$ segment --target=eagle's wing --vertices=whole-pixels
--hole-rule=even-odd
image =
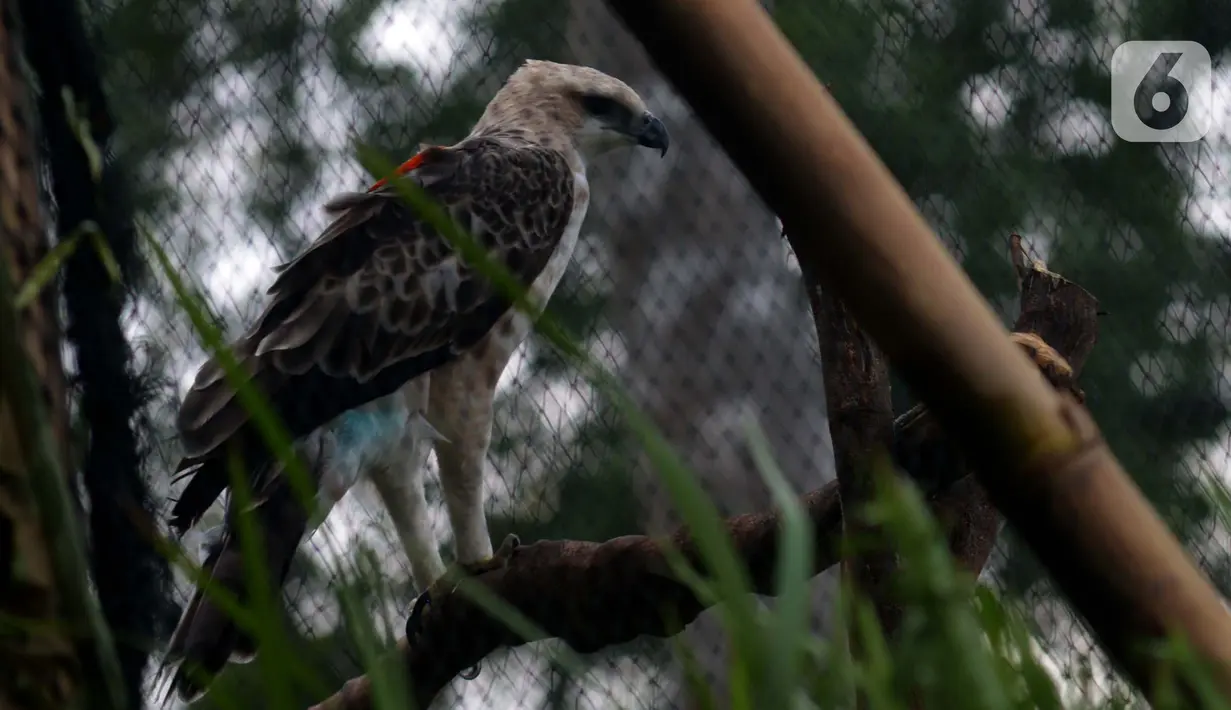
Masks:
[[[511,306],[482,276],[463,263],[445,239],[381,181],[366,193],[341,195],[325,207],[336,219],[303,254],[281,267],[269,293],[273,298],[256,323],[233,347],[242,369],[267,397],[301,447],[313,441],[304,437],[346,411],[390,394],[416,376],[452,360],[478,342]],[[491,140],[471,139],[451,148],[429,148],[402,166],[400,172],[423,188],[500,263],[527,285],[537,277],[560,241],[573,213],[573,173],[562,153],[535,147],[513,148]],[[254,511],[264,544],[264,565],[279,588],[310,519],[265,448],[219,364],[211,361],[201,367],[176,419],[186,453],[177,470],[191,478],[172,510],[171,526],[181,533],[193,525],[228,485],[227,452],[237,444],[257,501]],[[163,664],[178,664],[171,685],[187,701],[197,698],[226,661],[251,658],[258,644],[197,588],[173,635]],[[203,569],[212,581],[242,599],[246,598],[245,567],[233,524],[239,509],[232,495],[223,534],[211,545]],[[324,454],[306,456],[313,475],[321,475]]]
[[[281,267],[268,293],[273,297],[256,323],[233,347],[242,370],[271,403],[295,438],[302,437],[345,411],[391,393],[412,378],[452,360],[478,342],[511,306],[482,276],[464,263],[442,236],[399,197],[394,187],[379,183],[370,192],[340,195],[325,206],[336,218],[304,253]],[[449,148],[428,148],[403,166],[404,175],[424,189],[496,260],[528,286],[544,267],[568,225],[573,205],[574,174],[563,153],[539,147],[515,147],[480,137]],[[211,360],[200,369],[178,412],[177,425],[186,453],[176,471],[192,477],[172,511],[172,526],[181,532],[191,526],[227,486],[226,450],[236,443],[250,473],[269,461],[269,454],[220,366]]]

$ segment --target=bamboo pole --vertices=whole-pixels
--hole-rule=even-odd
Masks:
[[[895,180],[764,11],[753,0],[607,0],[782,222],[798,258],[846,303],[911,386],[970,455],[991,498],[1030,545],[1110,653],[1151,697],[1158,667],[1139,643],[1180,631],[1208,662],[1225,694],[1231,697],[1231,618],[1216,593],[1123,470],[1082,405],[1052,390],[1009,338],[993,312],[929,228]]]

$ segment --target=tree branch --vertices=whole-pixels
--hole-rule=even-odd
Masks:
[[[923,219],[913,202],[761,6],[736,0],[606,0],[785,227],[800,262],[814,265],[827,287],[845,301],[916,394],[977,463],[980,482],[1114,660],[1150,698],[1169,674],[1160,673],[1157,646],[1177,634],[1185,637],[1195,656],[1207,663],[1219,692],[1231,698],[1231,617],[1216,590],[1121,465],[1088,412],[1070,397],[1060,396],[1032,371],[987,303]],[[1181,698],[1194,704],[1200,692],[1189,677],[1177,678]]]
[[[657,540],[634,534],[605,542],[543,541],[517,548],[508,566],[475,578],[542,628],[549,636],[559,638],[583,654],[643,636],[668,637],[705,609],[686,586],[672,579]],[[898,465],[924,489],[931,510],[941,522],[952,551],[965,569],[978,574],[994,545],[999,517],[963,460],[922,405],[899,417],[893,424],[893,452]],[[1022,309],[1014,337],[1032,356],[1055,387],[1077,392],[1073,374],[1086,360],[1097,334],[1096,301],[1087,291],[1057,275],[1032,266],[1020,279]],[[423,708],[458,674],[497,649],[527,643],[457,593],[436,598],[421,619],[421,631],[413,647],[401,638],[396,649],[407,673],[416,707]],[[780,526],[775,510],[728,518],[727,528],[759,594],[772,595],[775,587],[774,567]],[[815,569],[818,574],[838,562],[843,520],[838,482],[833,482],[802,497],[816,531]],[[371,684],[365,675],[347,682],[342,690],[314,707],[318,710],[366,710],[372,707]],[[840,402],[873,401],[861,389],[877,379],[866,375],[873,370],[861,367],[852,377],[835,376],[826,396]],[[681,529],[668,539],[697,570],[705,570],[689,532]],[[838,448],[865,438],[854,430],[863,423],[853,416],[841,420],[842,433],[835,437],[836,456],[847,458]],[[1012,245],[1015,263],[1025,257],[1016,238]],[[1055,351],[1031,333],[1049,333]],[[1062,357],[1072,357],[1072,370]]]
[[[903,609],[893,598],[892,581],[896,568],[896,553],[891,549],[875,546],[876,528],[858,514],[875,497],[875,479],[870,468],[877,453],[892,449],[894,422],[888,366],[884,356],[844,303],[829,291],[822,290],[818,280],[810,268],[804,268],[804,279],[818,337],[827,407],[827,414],[844,522],[843,536],[846,555],[842,573],[849,586],[871,600],[886,638],[893,638],[900,624]],[[847,640],[854,658],[863,658],[858,634],[851,633]],[[866,697],[860,692],[856,706],[861,709],[868,707]]]

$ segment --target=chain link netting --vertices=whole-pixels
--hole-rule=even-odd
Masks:
[[[292,258],[323,230],[325,199],[369,184],[353,152],[356,138],[393,156],[409,156],[420,143],[449,144],[463,137],[499,84],[528,56],[592,65],[629,82],[671,129],[671,152],[613,156],[590,167],[593,198],[579,248],[548,310],[598,361],[612,368],[697,475],[724,515],[763,509],[771,503],[744,442],[750,417],[765,430],[781,469],[801,492],[833,478],[818,348],[799,271],[777,221],[600,0],[405,0],[103,0],[85,11],[104,53],[107,90],[118,125],[115,153],[133,169],[138,225],[159,242],[185,277],[208,299],[226,336],[237,337],[264,306],[272,267]],[[1223,179],[1226,76],[1216,60],[1215,131],[1194,145],[1133,145],[1115,139],[1107,116],[1108,61],[1118,42],[1145,34],[1199,39],[1216,59],[1231,41],[1231,27],[1215,5],[1079,0],[956,0],[850,3],[839,0],[773,0],[774,17],[1008,323],[1018,307],[1005,241],[1015,231],[1051,266],[1096,294],[1108,312],[1082,383],[1090,407],[1124,465],[1222,590],[1229,584],[1228,530],[1218,513],[1228,463],[1231,294],[1231,218]],[[611,404],[535,334],[519,349],[500,379],[486,479],[491,536],[603,540],[623,534],[667,530],[679,522],[658,479],[618,423]],[[340,502],[297,559],[286,587],[288,609],[328,688],[362,671],[358,655],[339,631],[338,585],[359,586],[370,614],[397,636],[414,593],[404,552],[376,493],[362,482]],[[452,685],[459,708],[672,707],[683,705],[676,664],[668,644],[647,641],[593,655],[582,679],[559,670],[545,641],[489,657],[478,679]],[[148,475],[159,496],[173,497],[168,475],[181,453],[172,429],[176,407],[206,355],[164,279],[150,279],[132,301],[125,325],[140,364],[168,381],[150,416]],[[1006,530],[983,579],[1035,620],[1038,644],[1071,695],[1097,706],[1124,686],[1103,664],[1083,662],[1094,643],[1026,550]],[[708,613],[685,634],[700,663],[721,683],[723,632]],[[452,537],[431,457],[427,494],[434,531],[447,551]],[[366,556],[376,560],[384,589],[338,578],[339,570]],[[219,682],[238,692],[262,693],[254,666],[233,666]],[[824,629],[836,573],[816,578],[817,627]],[[901,385],[893,393],[899,413],[911,403]],[[221,522],[214,510],[199,528]]]

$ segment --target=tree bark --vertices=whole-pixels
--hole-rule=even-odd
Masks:
[[[46,231],[42,222],[29,96],[19,63],[16,13],[11,0],[0,0],[0,255],[4,264],[0,271],[0,379],[0,612],[10,619],[28,620],[31,626],[24,629],[6,621],[0,627],[0,708],[68,708],[78,689],[80,668],[72,642],[65,633],[53,552],[31,488],[32,477],[42,474],[62,475],[67,461],[67,407],[53,289],[48,289],[19,311],[15,306],[15,287],[25,283],[47,252]],[[40,445],[49,429],[54,446],[50,452]]]
[[[867,596],[873,603],[880,624],[887,640],[893,638],[900,624],[902,609],[893,597],[890,583],[897,567],[894,551],[874,547],[879,536],[864,520],[859,511],[873,500],[875,489],[871,468],[875,454],[892,449],[894,424],[888,365],[883,355],[843,303],[828,291],[823,291],[814,276],[806,269],[804,276],[818,336],[827,400],[828,419],[844,521],[843,542],[848,550],[841,567],[847,592]],[[864,657],[856,633],[847,638],[850,653],[857,659]],[[866,697],[861,694],[855,698],[859,710],[868,707]]]

